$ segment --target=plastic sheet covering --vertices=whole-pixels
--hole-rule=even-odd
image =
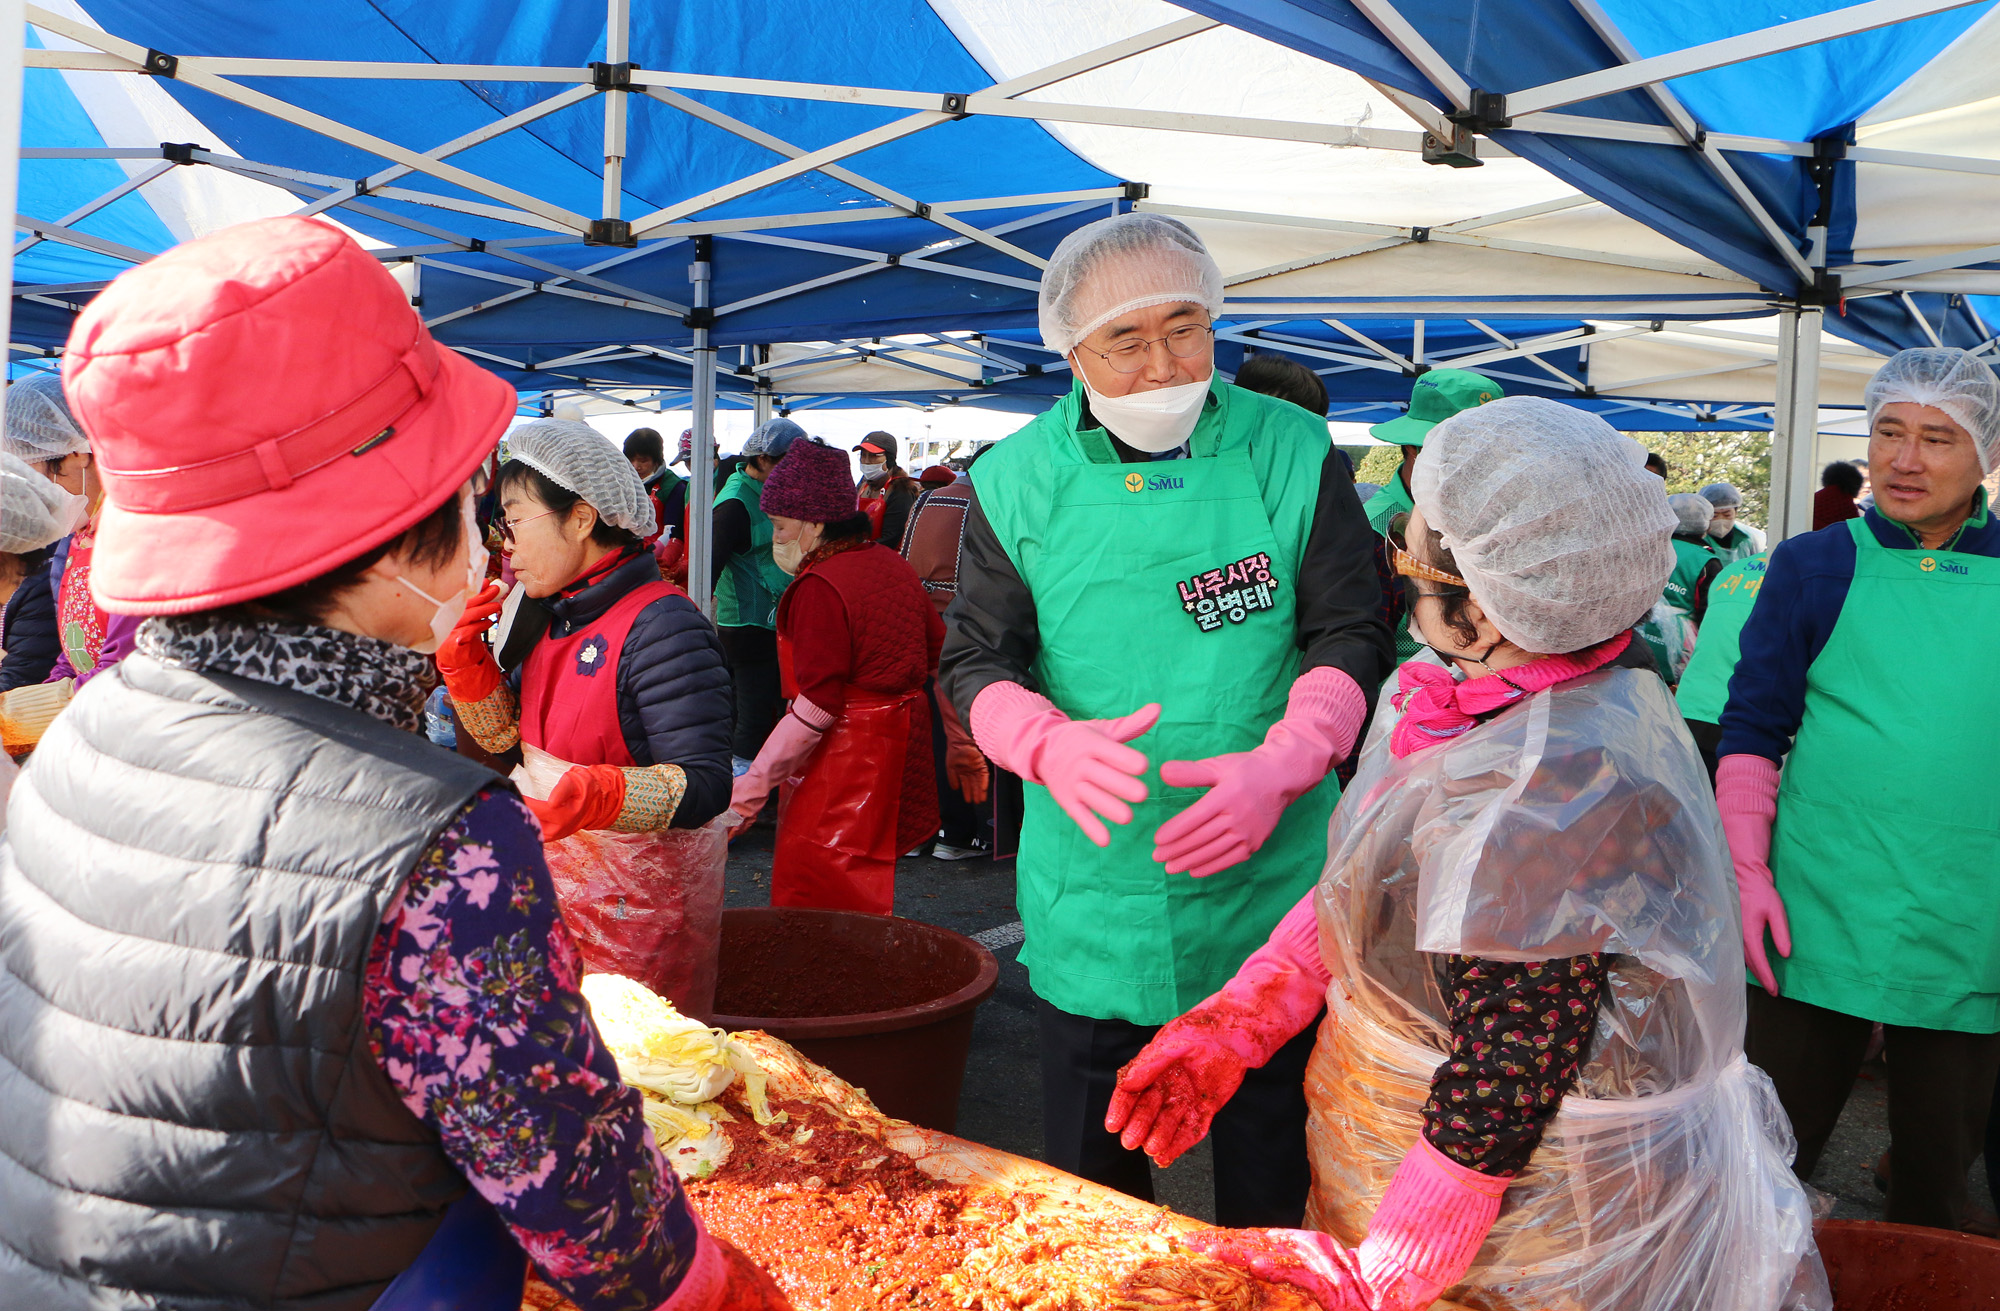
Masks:
[[[708,1021],[714,1013],[727,843],[726,814],[700,828],[638,833],[585,830],[544,847],[565,922],[578,944],[585,970],[625,975],[669,999],[684,1015]],[[543,800],[571,764],[523,742],[523,762],[512,778],[525,795]]]
[[[1692,617],[1663,601],[1655,603],[1649,612],[1635,627],[1636,635],[1645,642],[1671,683],[1678,684],[1693,654],[1697,637],[1697,628]]]
[[[1588,1062],[1529,1164],[1507,1191],[1499,1220],[1454,1299],[1482,1311],[1824,1311],[1832,1304],[1811,1235],[1809,1199],[1789,1169],[1794,1140],[1768,1079],[1741,1056],[1745,986],[1730,865],[1706,774],[1664,687],[1650,672],[1617,668],[1541,692],[1447,744],[1399,761],[1387,749],[1395,715],[1384,699],[1355,780],[1332,822],[1329,861],[1316,894],[1322,948],[1336,981],[1307,1078],[1314,1181],[1308,1224],[1357,1244],[1397,1164],[1418,1135],[1431,1077],[1449,1043],[1436,966],[1441,953],[1521,962],[1607,952],[1610,981]]]

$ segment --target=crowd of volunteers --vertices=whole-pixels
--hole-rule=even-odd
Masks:
[[[1994,1124],[2000,1061],[2000,811],[1989,744],[2000,696],[1971,673],[2000,645],[2000,536],[1985,489],[2000,457],[2000,379],[1963,350],[1904,350],[1868,384],[1869,460],[1826,467],[1809,531],[1770,549],[1730,483],[1669,495],[1666,464],[1592,414],[1450,367],[1416,377],[1406,414],[1374,428],[1401,463],[1375,488],[1329,440],[1323,378],[1292,358],[1252,353],[1232,379],[1215,362],[1223,276],[1190,228],[1154,213],[1089,223],[1053,251],[1040,288],[1040,334],[1075,380],[1049,410],[966,462],[906,471],[887,431],[843,449],[783,416],[759,425],[711,487],[692,484],[651,427],[614,444],[578,416],[519,421],[510,387],[432,338],[380,262],[321,220],[262,219],[186,244],[117,278],[79,317],[60,366],[9,386],[0,449],[0,789],[0,1285],[23,1306],[513,1310],[529,1265],[585,1311],[784,1307],[770,1276],[701,1226],[605,1047],[578,986],[583,972],[623,973],[706,1020],[729,844],[773,825],[770,903],[890,915],[902,857],[1012,853],[1039,1049],[1044,1160],[1148,1201],[1154,1169],[1213,1139],[1216,1228],[1188,1241],[1338,1311],[1415,1311],[1440,1298],[1649,1311],[1829,1308],[1806,1186],[1865,1059],[1887,1053],[1891,1149],[1878,1164],[1891,1221],[1990,1232],[1966,1179]],[[712,615],[685,591],[695,514],[710,515]]]

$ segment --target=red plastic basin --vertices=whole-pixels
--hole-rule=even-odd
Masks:
[[[1960,1311],[2000,1307],[2000,1241],[1940,1229],[1879,1222],[1830,1220],[1816,1224],[1816,1237],[1834,1295],[1834,1311]]]

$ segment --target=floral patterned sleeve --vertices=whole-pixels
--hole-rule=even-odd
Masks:
[[[1593,1037],[1607,970],[1599,953],[1540,962],[1502,962],[1453,954],[1438,961],[1450,1023],[1451,1049],[1446,1061],[1436,1068],[1423,1114],[1425,1138],[1440,1152],[1460,1164],[1492,1176],[1511,1176],[1524,1168],[1565,1096],[1573,1087]]]
[[[694,1256],[697,1228],[677,1180],[666,1168],[643,1121],[639,1094],[619,1083],[614,1058],[601,1046],[578,987],[580,957],[560,916],[535,820],[512,792],[490,788],[479,793],[422,859],[382,920],[367,969],[365,1011],[370,1048],[411,1111],[440,1134],[443,1148],[477,1191],[497,1209],[540,1272],[584,1311],[653,1311],[675,1290]]]

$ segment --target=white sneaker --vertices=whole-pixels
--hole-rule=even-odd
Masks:
[[[978,858],[989,854],[984,847],[977,845],[959,847],[940,840],[935,843],[932,854],[934,859],[949,861],[958,861]]]

